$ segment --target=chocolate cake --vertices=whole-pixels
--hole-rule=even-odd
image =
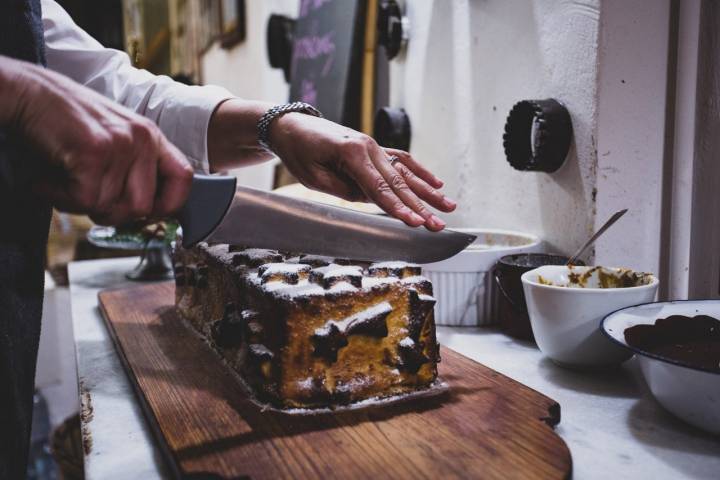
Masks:
[[[308,255],[295,255],[260,249],[246,249],[234,246],[201,244],[191,249],[179,249],[174,252],[177,307],[183,316],[252,390],[257,399],[279,408],[315,408],[349,404],[368,399],[406,394],[429,388],[436,379],[440,348],[436,342],[431,282],[420,275],[420,267],[402,262],[388,262],[368,264]]]

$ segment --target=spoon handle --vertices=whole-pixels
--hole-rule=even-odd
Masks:
[[[583,246],[579,249],[575,253],[568,261],[565,265],[572,265],[583,254],[585,250],[595,242],[603,233],[626,213],[629,209],[624,209],[617,212],[611,216]]]

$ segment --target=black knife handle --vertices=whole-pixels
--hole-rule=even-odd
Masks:
[[[236,190],[236,178],[228,176],[213,176],[196,174],[193,178],[189,195],[185,204],[178,212],[177,219],[183,231],[182,240],[183,247],[189,247],[205,239],[220,224],[232,201]]]

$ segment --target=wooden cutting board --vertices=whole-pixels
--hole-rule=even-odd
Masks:
[[[560,420],[560,407],[555,401],[449,349],[443,348],[439,375],[451,386],[444,395],[364,410],[309,416],[295,416],[269,411],[264,412],[246,398],[242,388],[210,348],[180,319],[174,308],[174,284],[168,282],[99,293],[99,300],[104,317],[148,420],[176,475],[185,478],[412,478],[570,478],[572,462],[568,447],[552,429]]]

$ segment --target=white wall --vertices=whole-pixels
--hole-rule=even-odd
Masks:
[[[410,115],[413,130],[412,153],[438,173],[446,181],[448,194],[458,200],[461,208],[447,218],[452,226],[474,226],[515,229],[541,235],[554,250],[568,252],[580,244],[591,232],[593,224],[596,151],[594,143],[598,28],[598,0],[557,2],[553,0],[525,0],[445,1],[411,0],[406,7],[411,24],[411,38],[406,53],[391,62],[391,105],[404,107]],[[506,116],[513,104],[521,99],[549,98],[561,100],[570,110],[575,131],[575,139],[566,165],[554,174],[516,172],[506,163],[502,147],[502,134]],[[270,69],[265,48],[265,26],[270,13],[297,14],[298,0],[247,1],[247,40],[229,52],[214,45],[202,59],[204,82],[221,84],[240,96],[280,102],[287,100],[287,87],[279,70]]]
[[[661,233],[663,222],[664,171],[666,159],[666,117],[668,88],[667,77],[669,56],[670,14],[670,0],[604,0],[602,9],[599,53],[598,100],[598,130],[596,134],[598,145],[597,214],[596,227],[618,209],[630,208],[626,217],[598,241],[596,251],[598,260],[608,264],[619,265],[661,273]]]
[[[222,49],[217,41],[201,58],[201,67],[203,82],[209,84],[217,84],[223,86],[239,97],[278,103],[283,103],[288,100],[289,88],[285,81],[281,70],[270,68],[266,46],[266,32],[267,20],[272,13],[283,14],[293,17],[297,16],[300,0],[253,0],[246,2],[246,39],[229,50]],[[234,171],[240,183],[259,188],[269,188],[273,182],[274,162],[259,165]]]
[[[266,27],[269,16],[274,13],[297,17],[299,0],[269,0],[259,1],[253,0],[246,2],[246,39],[229,50],[222,49],[217,41],[203,56],[201,70],[204,83],[217,83],[227,88],[240,97],[276,102],[287,102],[289,87],[284,80],[282,70],[270,68],[266,47]]]
[[[412,153],[446,181],[446,192],[459,201],[458,211],[446,217],[451,226],[503,228],[539,234],[552,250],[570,254],[617,209],[628,207],[631,212],[597,244],[595,261],[659,272],[664,280],[670,280],[663,260],[667,255],[669,184],[672,174],[672,145],[668,143],[673,126],[666,121],[675,101],[667,77],[673,67],[671,55],[677,41],[672,32],[671,0],[408,0],[404,2],[411,29],[408,48],[390,63],[390,105],[407,109],[412,125]],[[554,97],[566,105],[572,117],[574,140],[565,165],[554,174],[517,172],[507,164],[502,147],[503,129],[508,111],[518,100]],[[243,44],[228,52],[214,46],[202,60],[206,81],[225,85],[240,96],[285,102],[288,90],[280,71],[269,68],[265,46],[265,25],[271,11],[297,16],[298,0],[248,1],[248,38]]]
[[[391,105],[407,109],[412,125],[412,153],[446,180],[446,192],[457,199],[460,206],[457,212],[447,218],[452,226],[507,228],[534,233],[544,238],[553,250],[569,252],[578,246],[592,231],[594,216],[596,97],[599,1],[557,1],[553,0],[411,1],[405,2],[412,30],[406,54],[391,62]],[[567,106],[572,118],[575,139],[566,164],[554,174],[517,172],[506,162],[502,146],[502,134],[507,114],[514,103],[524,99],[539,99],[554,97]]]

